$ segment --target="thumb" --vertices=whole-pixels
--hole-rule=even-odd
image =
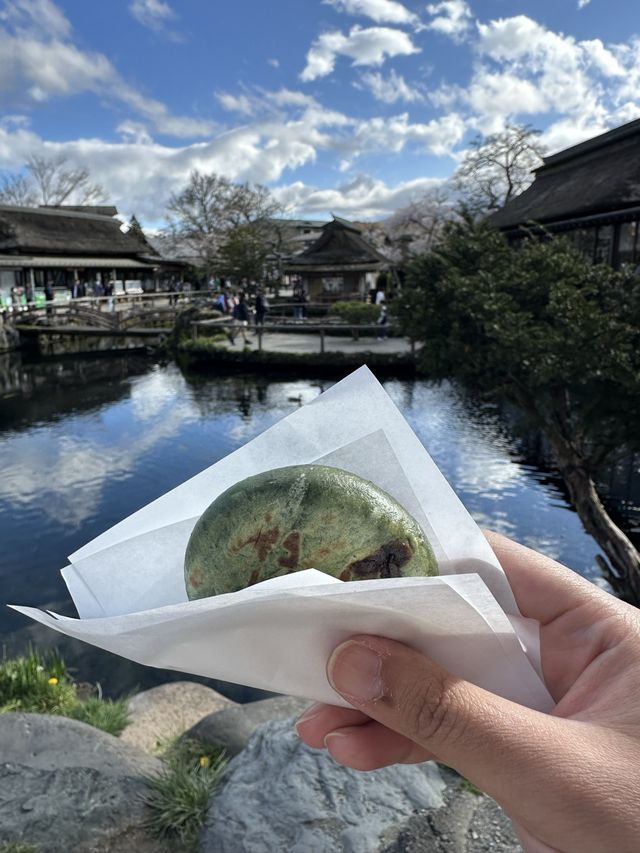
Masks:
[[[396,641],[370,636],[356,636],[338,646],[328,662],[327,673],[331,686],[352,705],[388,728],[412,740],[444,763],[452,767],[503,803],[513,799],[519,790],[530,789],[532,778],[551,772],[552,757],[562,739],[562,732],[556,730],[560,721],[503,699],[455,676],[424,655]]]

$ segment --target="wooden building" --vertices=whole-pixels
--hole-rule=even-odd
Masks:
[[[640,118],[608,132],[545,158],[542,166],[535,170],[535,181],[529,188],[491,216],[489,220],[513,240],[522,236],[532,227],[543,226],[548,232],[566,234],[593,262],[606,262],[617,268],[623,264],[640,265]]]
[[[391,265],[388,259],[379,253],[362,235],[361,230],[348,221],[336,217],[322,227],[320,236],[313,244],[290,260],[284,267],[284,272],[290,276],[297,276],[311,301],[331,301],[343,299],[366,298],[374,284],[378,274],[389,269]]]
[[[115,218],[116,207],[41,207],[35,208],[0,205],[0,304],[11,304],[12,288],[18,288],[24,294],[32,294],[32,299],[42,295],[47,284],[52,285],[56,296],[68,296],[81,283],[80,291],[91,295],[110,281],[117,282],[116,290],[122,290],[128,281],[138,289],[155,289],[158,280],[172,265],[166,264],[144,237],[134,233],[126,233],[121,230],[122,222]]]

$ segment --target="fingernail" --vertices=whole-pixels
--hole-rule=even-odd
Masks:
[[[375,701],[383,696],[383,686],[381,677],[382,661],[381,656],[369,647],[358,642],[348,641],[337,648],[333,653],[328,663],[327,672],[330,683],[335,690],[353,703],[360,704]]]
[[[316,703],[307,709],[298,719],[295,724],[296,729],[300,724],[305,723],[313,719],[319,715],[325,706],[320,703]]]

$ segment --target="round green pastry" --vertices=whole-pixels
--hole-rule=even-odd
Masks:
[[[345,581],[406,576],[438,575],[437,564],[430,545],[416,521],[390,496],[371,482],[341,469],[319,465],[300,465],[271,470],[248,478],[226,490],[205,511],[196,524],[187,546],[185,561],[185,580],[189,600],[238,590],[267,579],[310,568],[333,575]]]

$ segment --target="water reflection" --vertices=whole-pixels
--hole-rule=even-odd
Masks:
[[[0,362],[0,516],[2,600],[31,604],[72,614],[74,610],[58,573],[68,555],[113,524],[231,452],[331,386],[327,380],[275,380],[262,376],[204,376],[185,373],[172,363],[125,357],[30,364],[16,359]],[[594,578],[598,570],[593,559],[597,549],[567,505],[561,492],[548,477],[525,463],[495,409],[465,395],[455,387],[419,381],[387,381],[385,386],[476,520],[554,556]],[[181,677],[137,666],[35,626],[10,611],[0,612],[0,638],[10,653],[22,649],[30,639],[42,645],[58,644],[85,680],[101,679],[106,693],[116,693]],[[248,692],[229,689],[236,698],[247,698]]]

